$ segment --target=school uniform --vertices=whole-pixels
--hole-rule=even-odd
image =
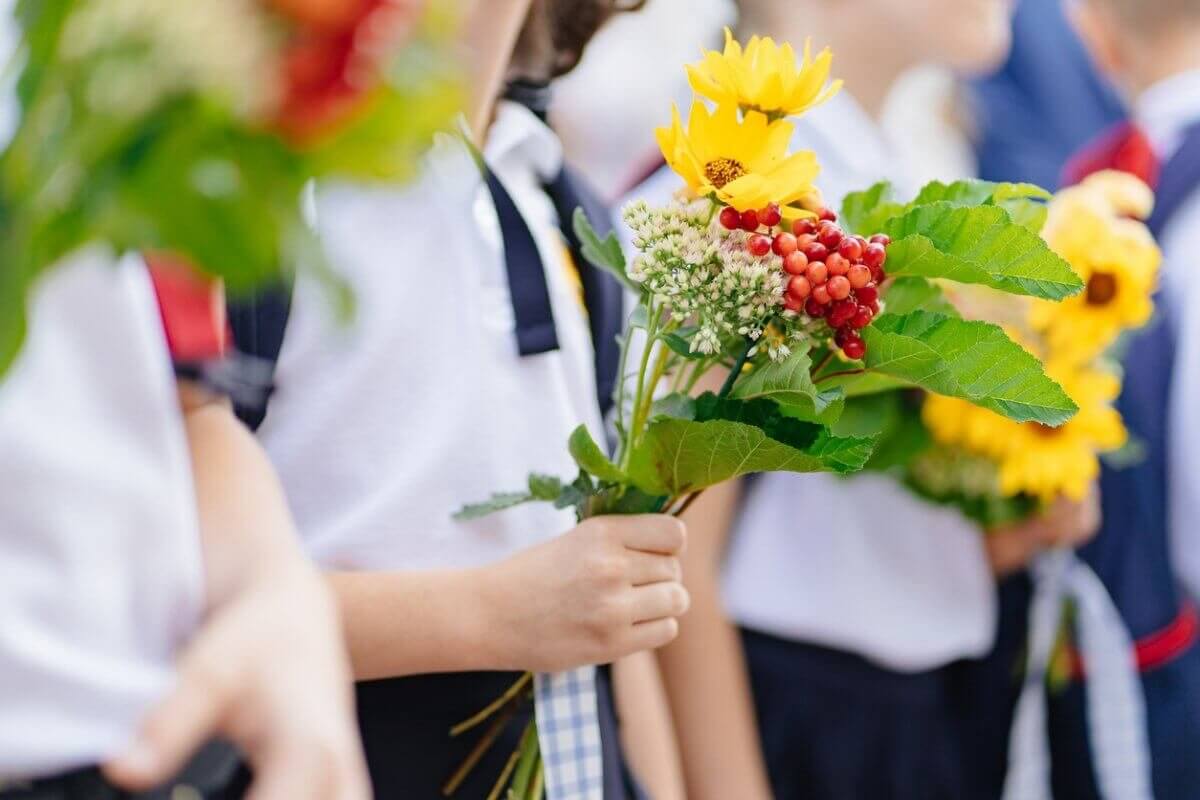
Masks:
[[[1086,661],[1077,664],[1067,688],[1049,694],[1047,720],[1053,797],[1070,799],[1114,796],[1113,785],[1127,781],[1121,796],[1181,800],[1200,797],[1200,649],[1196,644],[1199,622],[1195,608],[1197,523],[1195,463],[1200,440],[1193,418],[1200,371],[1200,334],[1188,310],[1197,297],[1191,259],[1200,238],[1200,70],[1171,78],[1146,92],[1135,107],[1136,136],[1103,138],[1100,148],[1075,163],[1102,166],[1105,159],[1142,164],[1138,149],[1149,146],[1159,160],[1156,208],[1148,224],[1164,249],[1165,259],[1156,317],[1147,328],[1133,335],[1124,356],[1125,384],[1118,406],[1132,435],[1144,445],[1144,459],[1125,470],[1104,466],[1101,483],[1104,520],[1099,536],[1078,551],[1079,558],[1098,576],[1130,639],[1140,681],[1135,701],[1141,724],[1116,732],[1123,745],[1112,762],[1110,725],[1095,715],[1121,713],[1122,703],[1098,693],[1104,690]],[[978,697],[1014,700],[1012,669],[1020,660],[1022,647],[1028,588],[1019,582],[1010,588],[1016,601],[1007,612],[1003,627],[1015,633],[979,668],[973,688]],[[1007,752],[1007,742],[992,737],[986,772],[993,782],[978,785],[979,796],[999,796],[999,765],[1027,755]],[[993,704],[989,716],[1004,720]]]
[[[749,481],[731,537],[723,574],[723,597],[728,614],[741,626],[767,766],[777,798],[909,798],[956,797],[957,771],[947,723],[948,663],[987,652],[993,638],[993,584],[979,531],[956,512],[923,502],[885,476],[764,474]],[[894,180],[899,198],[915,193],[881,131],[846,91],[798,121],[792,148],[814,150],[822,169],[817,181],[831,207],[838,207],[844,195],[884,179]],[[663,203],[679,183],[665,168],[629,195]]]
[[[313,556],[327,569],[373,571],[466,568],[495,562],[573,527],[572,514],[537,503],[468,523],[451,519],[462,505],[523,486],[530,470],[569,477],[577,470],[564,446],[569,433],[582,422],[602,441],[603,428],[598,397],[610,390],[616,365],[610,340],[619,330],[620,292],[573,255],[563,216],[584,199],[564,173],[560,143],[547,126],[525,107],[501,102],[483,154],[488,169],[482,172],[461,140],[446,135],[433,150],[413,184],[405,188],[328,185],[317,190],[315,224],[327,251],[356,295],[354,322],[342,327],[332,321],[320,287],[301,276],[288,300],[260,303],[267,311],[232,309],[235,337],[249,351],[278,348],[274,388],[258,432],[283,481],[303,539]],[[518,674],[472,673],[371,681],[358,685],[359,717],[376,796],[432,798],[476,743],[476,734],[451,740],[448,729],[498,698]],[[625,797],[612,719],[607,672],[585,668],[561,675],[537,677],[537,711],[550,798]],[[527,711],[511,723],[456,796],[484,797],[517,743]],[[281,341],[267,329],[287,318]]]

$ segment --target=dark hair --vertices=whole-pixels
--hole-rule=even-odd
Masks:
[[[535,79],[559,77],[569,72],[577,66],[587,45],[604,24],[616,14],[636,11],[642,8],[648,0],[534,0],[517,46],[518,61],[532,53],[537,53],[541,62],[544,56],[546,74],[527,76]]]

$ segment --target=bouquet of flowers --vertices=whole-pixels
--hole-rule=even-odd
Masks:
[[[687,71],[697,97],[684,124],[677,109],[669,126],[656,132],[665,160],[684,182],[675,200],[660,208],[636,201],[623,211],[637,252],[628,263],[615,237],[599,239],[580,212],[574,222],[591,261],[610,271],[638,298],[625,338],[615,414],[617,449],[612,457],[581,425],[566,443],[580,470],[574,479],[532,474],[524,491],[503,494],[459,512],[466,519],[541,500],[574,510],[580,519],[595,515],[650,512],[681,513],[704,488],[751,473],[770,471],[854,473],[869,464],[881,434],[875,415],[845,414],[863,398],[915,388],[984,408],[1015,424],[1036,424],[1052,431],[1072,419],[1078,407],[1035,358],[995,324],[964,319],[945,299],[941,285],[976,285],[1045,302],[1050,309],[1085,288],[1080,276],[1038,236],[1048,194],[1035,186],[978,182],[929,185],[911,203],[896,202],[883,184],[849,197],[840,215],[825,206],[816,183],[820,169],[813,152],[790,152],[794,117],[805,113],[839,90],[829,79],[832,55],[826,50],[813,58],[808,46],[800,59],[790,46],[755,37],[744,49],[728,35],[724,52],[709,52]],[[491,796],[540,797],[536,734],[532,723]],[[528,677],[469,724],[476,724],[528,697]],[[700,379],[714,369],[727,375],[719,392],[691,396]]]
[[[427,137],[458,107],[457,82],[439,46],[446,23],[443,13],[425,12],[419,0],[206,0],[202,2],[164,2],[160,0],[19,0],[16,14],[23,31],[17,88],[21,116],[12,139],[0,155],[0,226],[6,246],[0,261],[0,374],[12,362],[24,336],[26,295],[41,272],[75,250],[94,244],[116,251],[167,252],[240,292],[282,274],[289,265],[319,263],[302,219],[301,192],[308,179],[332,175],[393,180],[405,177]]]
[[[1015,302],[1013,298],[971,296],[960,291],[951,298],[962,313],[999,321],[1046,364],[1048,374],[1060,384],[1081,410],[1069,421],[1057,429],[1034,422],[1019,422],[952,397],[930,395],[909,408],[909,419],[893,428],[893,435],[924,441],[924,448],[907,450],[911,460],[903,467],[906,481],[923,495],[956,505],[986,527],[1021,520],[1061,497],[1082,501],[1099,475],[1101,454],[1115,454],[1127,445],[1128,435],[1113,404],[1120,393],[1122,379],[1108,355],[1122,333],[1145,324],[1153,313],[1152,299],[1161,255],[1147,227],[1140,221],[1149,215],[1154,199],[1149,189],[1137,179],[1121,172],[1096,174],[1078,186],[1063,190],[1053,199],[1042,235],[1054,250],[1068,260],[1086,282],[1086,291],[1062,303]],[[903,434],[904,426],[919,429]]]

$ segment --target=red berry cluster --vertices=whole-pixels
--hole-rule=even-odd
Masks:
[[[741,229],[751,233],[747,240],[747,249],[754,256],[761,257],[772,251],[783,259],[783,268],[790,275],[785,296],[785,307],[790,311],[824,319],[833,330],[835,342],[848,358],[859,359],[865,355],[866,347],[859,331],[869,325],[880,310],[878,285],[887,277],[884,270],[890,238],[882,233],[869,238],[847,234],[838,226],[836,213],[829,209],[822,209],[817,220],[807,218],[794,221],[791,230],[760,232],[762,226],[773,230],[783,219],[778,205],[773,204],[764,209],[739,212],[729,206],[720,212],[720,223],[728,230]]]

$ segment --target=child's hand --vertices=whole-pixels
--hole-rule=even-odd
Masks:
[[[1062,498],[1055,502],[1041,514],[1017,524],[993,529],[985,534],[985,544],[994,574],[1001,578],[1024,569],[1041,550],[1061,547],[1078,548],[1090,541],[1099,531],[1101,520],[1098,490],[1094,489],[1082,503]]]
[[[140,736],[128,751],[105,766],[106,775],[117,784],[135,791],[149,789],[173,777],[197,748],[215,735],[231,740],[248,757],[256,777],[250,796],[258,800],[366,800],[370,794],[353,716],[351,684],[334,603],[324,582],[307,565],[288,567],[262,576],[211,610],[209,618],[182,655],[176,688],[145,720]]]
[[[496,653],[496,660],[515,669],[551,672],[588,664],[608,663],[638,651],[659,648],[674,639],[679,629],[676,618],[687,610],[690,600],[681,580],[679,556],[685,545],[686,527],[676,518],[660,515],[609,516],[590,519],[564,535],[520,553],[493,567],[481,569],[484,607],[489,608],[503,652]]]

